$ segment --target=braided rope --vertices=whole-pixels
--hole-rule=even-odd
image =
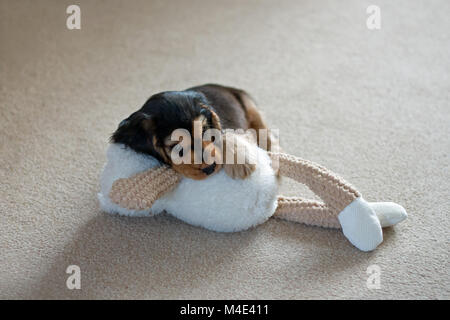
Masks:
[[[287,197],[279,196],[278,201],[278,206],[274,216],[288,220],[305,223],[305,224],[335,228],[341,228],[337,218],[338,214],[355,199],[361,196],[359,192],[351,185],[342,178],[322,166],[310,161],[286,154],[269,152],[272,161],[278,161],[279,165],[279,174],[290,178],[307,186],[324,201],[324,203],[313,200],[307,200],[297,197]]]
[[[325,204],[319,201],[297,197],[291,197],[279,196],[277,200],[278,204],[274,217],[296,222],[303,223],[308,225],[332,228],[340,228],[340,224],[334,211],[329,209]]]
[[[113,183],[109,196],[112,201],[122,207],[132,210],[141,210],[148,209],[152,206],[154,202],[164,194],[174,189],[181,179],[182,176],[168,166],[159,166],[137,174],[131,177],[119,179]]]

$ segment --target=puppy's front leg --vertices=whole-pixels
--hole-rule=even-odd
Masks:
[[[256,164],[252,157],[251,151],[247,143],[242,141],[243,138],[235,135],[225,134],[224,137],[224,158],[224,169],[227,175],[234,179],[244,179],[251,175],[256,168]]]

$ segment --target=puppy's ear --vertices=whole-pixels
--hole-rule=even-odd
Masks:
[[[144,113],[140,112],[140,124],[143,130],[144,130],[149,133],[153,133],[156,128],[155,120],[154,117],[151,116]]]
[[[153,132],[155,128],[155,122],[153,117],[142,112],[139,111],[134,113],[120,123],[117,129],[113,134],[110,140],[115,143],[122,143],[134,149],[139,151],[148,152],[152,147],[151,145]]]
[[[140,125],[143,129],[148,130],[153,129],[154,125],[154,121],[153,117],[142,112],[139,111],[132,114],[126,119],[122,120],[119,124],[118,129],[122,129],[123,130],[126,128],[130,129],[131,128],[136,128]]]

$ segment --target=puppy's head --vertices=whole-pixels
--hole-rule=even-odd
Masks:
[[[178,172],[189,178],[200,180],[204,179],[220,170],[221,165],[211,159],[219,159],[221,152],[212,141],[201,140],[203,133],[210,128],[220,130],[220,121],[217,115],[209,105],[205,97],[199,93],[188,91],[177,92],[173,91],[160,93],[153,96],[145,103],[143,107],[121,122],[111,138],[113,143],[121,143],[138,152],[148,154],[169,165]],[[197,153],[193,152],[195,144]],[[181,137],[180,133],[184,133]]]

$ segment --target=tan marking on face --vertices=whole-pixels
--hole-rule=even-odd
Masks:
[[[202,105],[202,107],[210,111],[212,115],[212,124],[214,128],[221,130],[220,118],[219,117],[212,109],[205,105]]]
[[[167,147],[172,147],[177,144],[179,143],[179,141],[175,141],[171,139],[171,136],[167,136],[164,140],[164,145]]]
[[[195,163],[195,151],[190,151],[190,162],[186,163],[176,164],[172,163],[172,168],[186,177],[196,180],[203,180],[219,171],[222,167],[222,162],[221,151],[210,141],[202,141],[204,127],[208,125],[208,119],[203,115],[199,115],[192,123],[192,131],[193,135],[192,140],[192,148],[196,142],[201,147],[201,154],[197,156],[202,162],[198,164]],[[173,147],[180,142],[176,141],[172,141],[170,136],[165,138],[164,142],[166,153],[170,155]],[[214,163],[216,165],[213,172],[209,175],[202,171],[202,169],[206,168]],[[206,159],[203,159],[204,152]]]
[[[192,121],[192,130],[193,138],[196,139],[202,139],[203,135],[203,130],[204,128],[207,124],[207,120],[205,116],[204,115],[200,115]]]
[[[208,123],[207,118],[202,114],[203,115],[199,115],[196,119],[195,117],[194,121],[197,121],[201,123],[203,127],[207,125]]]
[[[164,148],[160,147],[157,140],[156,136],[153,136],[152,141],[154,149],[158,152],[158,153],[166,162],[170,163],[170,160],[165,151]]]
[[[201,170],[208,167],[213,163],[208,163],[204,161],[200,164],[195,164],[194,161],[194,154],[195,153],[191,152],[191,159],[190,163],[172,164],[172,168],[186,177],[196,180],[202,180],[217,173],[222,167],[221,160],[222,158],[220,157],[221,153],[215,146],[213,142],[203,141],[202,145],[204,150],[208,150],[207,155],[215,156],[216,160],[216,166],[213,172],[208,175]]]
[[[190,164],[188,164],[172,165],[172,168],[176,171],[188,178],[190,178],[196,180],[202,180],[207,178],[213,175],[219,171],[222,167],[222,165],[218,164],[216,166],[214,170],[214,172],[209,175],[200,170],[209,166],[209,165],[204,163],[200,165]]]
[[[179,143],[178,141],[173,141],[171,138],[171,136],[167,136],[164,140],[164,149],[167,155],[170,157],[172,150],[173,147]]]

